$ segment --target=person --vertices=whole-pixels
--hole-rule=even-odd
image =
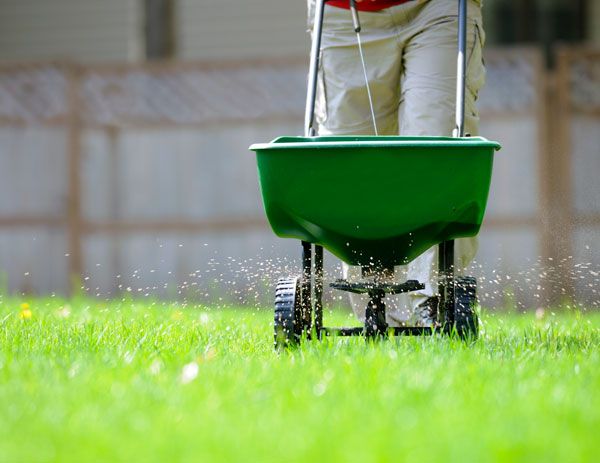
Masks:
[[[458,24],[458,0],[356,0],[360,15],[362,44],[376,121],[379,135],[428,136],[451,136],[455,123]],[[315,112],[319,135],[374,135],[374,128],[357,41],[347,0],[330,0],[325,5]],[[398,281],[417,280],[425,284],[424,290],[387,298],[387,322],[391,327],[408,323],[420,326],[429,326],[433,323],[439,300],[437,284],[437,245],[424,253],[406,267],[395,269],[394,278]],[[479,119],[475,101],[485,79],[485,69],[482,57],[482,49],[485,39],[482,21],[480,0],[467,0],[467,53],[465,107],[465,133],[477,136]],[[473,260],[477,247],[476,237],[455,240],[455,267],[459,273]],[[350,294],[351,305],[358,318],[364,321],[367,296]],[[351,281],[362,279],[360,268],[343,264],[343,277]],[[423,178],[422,190],[413,193],[416,198],[439,186],[427,184],[427,178]],[[313,25],[315,0],[308,0],[309,31]]]

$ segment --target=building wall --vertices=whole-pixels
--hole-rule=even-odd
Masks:
[[[0,0],[0,61],[23,61],[57,59],[68,59],[88,62],[99,61],[134,61],[144,58],[144,0]],[[306,0],[275,1],[271,0],[255,0],[249,3],[236,0],[173,0],[175,9],[175,35],[176,57],[186,60],[203,59],[231,59],[306,55],[309,45],[306,29]],[[591,42],[600,43],[600,0],[590,0],[588,4],[588,35]],[[495,35],[493,21],[488,21],[488,36],[490,45]],[[486,10],[492,11],[495,0],[488,0]]]
[[[591,0],[589,6],[588,24],[589,38],[592,43],[600,45],[600,0]]]
[[[55,59],[66,59],[82,61],[119,61],[140,59],[143,55],[142,31],[143,23],[142,9],[138,0],[0,0],[0,61],[23,61]]]
[[[240,2],[239,0],[179,0],[176,5],[176,45],[178,57],[185,59],[220,59],[270,57],[294,55],[301,56],[308,51],[309,43],[306,32],[306,0],[296,0],[277,1],[269,0],[257,0]]]

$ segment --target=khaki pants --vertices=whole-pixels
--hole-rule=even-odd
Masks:
[[[432,136],[450,136],[454,127],[455,115],[457,50],[457,0],[415,0],[376,12],[360,12],[363,47],[378,129],[380,135]],[[320,135],[374,134],[366,88],[350,11],[325,5],[321,61],[317,94],[316,119]],[[386,298],[388,322],[392,326],[406,321],[416,306],[429,297],[437,294],[437,246],[427,251],[406,267],[397,268],[395,278],[399,281],[414,278],[427,285],[424,291]],[[485,80],[485,70],[482,58],[483,34],[480,2],[469,0],[467,28],[467,83],[465,117],[465,131],[473,135],[478,134],[478,115],[475,105],[477,95]],[[457,271],[471,263],[477,248],[477,242],[475,238],[457,240],[455,252]],[[363,319],[367,298],[351,294],[352,307],[359,319]],[[436,187],[423,178],[421,191],[411,192],[407,200],[418,200],[419,195],[426,195],[428,190]],[[343,265],[344,277],[351,280],[360,279],[360,268]],[[309,24],[311,30],[315,4],[314,0],[308,0]],[[347,188],[360,188],[360,185],[348,185]]]

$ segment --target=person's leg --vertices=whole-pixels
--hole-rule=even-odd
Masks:
[[[365,82],[356,38],[349,10],[326,6],[324,18],[321,61],[316,103],[316,117],[319,135],[373,135],[374,131]],[[396,37],[393,23],[389,12],[360,12],[362,30],[361,37],[379,135],[398,135],[398,113],[401,66],[401,49]],[[352,308],[359,320],[364,321],[364,313],[368,300],[366,296],[350,294]],[[343,277],[351,281],[361,281],[361,268],[342,263]],[[314,8],[314,0],[309,0],[309,28]],[[360,188],[360,185],[349,185],[345,188]],[[393,308],[387,314],[393,318]]]
[[[414,136],[450,136],[454,127],[456,86],[457,29],[457,2],[453,0],[435,0],[427,3],[411,26],[412,38],[407,42],[404,52],[404,71],[401,83],[400,128],[401,135]],[[485,80],[485,70],[482,59],[482,49],[484,38],[481,20],[480,6],[471,0],[468,5],[467,40],[467,82],[465,120],[466,132],[472,135],[478,134],[478,115],[475,103],[478,92]],[[437,295],[437,246],[427,251],[409,265],[409,278],[418,280],[426,284],[425,290],[411,294],[411,304],[414,309],[429,297]],[[477,238],[456,239],[456,266],[458,273],[471,262],[477,249]],[[437,188],[427,184],[427,179],[423,179],[423,194],[427,194],[427,188]]]
[[[430,0],[414,19],[406,32],[411,35],[403,50],[403,72],[401,79],[400,134],[408,136],[450,136],[454,127],[455,115],[457,48],[457,36],[458,28],[456,12],[457,4],[456,0]],[[484,40],[480,8],[475,2],[469,1],[467,28],[467,81],[465,123],[467,132],[473,135],[477,132],[479,119],[475,103],[478,93],[485,81],[485,68],[483,64],[482,51]]]
[[[353,27],[350,11],[325,5],[325,9],[321,48],[321,57],[316,105],[316,118],[320,135],[373,135],[374,131],[366,87],[355,33]],[[384,12],[361,12],[360,17],[362,28],[361,35],[365,60],[379,133],[383,135],[398,135],[398,113],[401,64],[401,52],[400,47],[393,34],[392,23],[388,14]]]

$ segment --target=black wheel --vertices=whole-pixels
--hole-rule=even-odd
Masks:
[[[477,339],[479,328],[479,321],[475,309],[477,302],[476,287],[477,285],[475,277],[457,277],[455,280],[455,298],[453,320],[453,331],[462,339]]]
[[[275,301],[274,324],[274,344],[276,349],[280,349],[298,344],[301,338],[303,329],[302,316],[301,277],[281,278],[276,285]]]

